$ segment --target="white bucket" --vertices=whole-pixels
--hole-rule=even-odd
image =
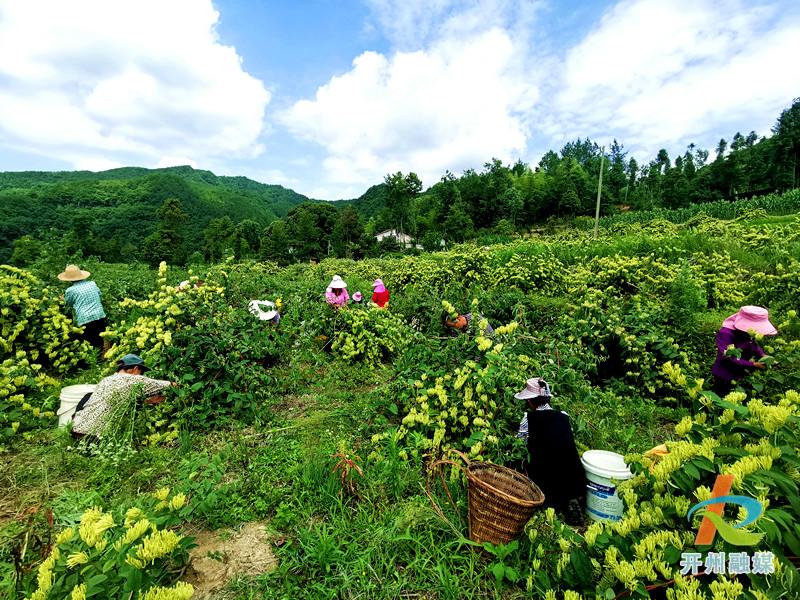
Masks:
[[[617,495],[616,482],[627,480],[633,476],[626,464],[622,455],[612,452],[601,450],[589,450],[584,453],[581,460],[588,481],[587,486],[587,512],[589,517],[594,520],[600,520],[617,521],[621,519],[624,511],[624,504],[621,498]]]
[[[88,393],[93,393],[97,385],[93,384],[80,384],[64,387],[60,393],[60,406],[57,413],[58,417],[58,423],[59,427],[64,427],[71,421],[75,409],[82,398]]]

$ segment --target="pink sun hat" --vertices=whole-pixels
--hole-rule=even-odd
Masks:
[[[544,397],[548,398],[553,395],[550,390],[549,384],[541,378],[536,377],[527,380],[525,388],[513,395],[515,398],[521,400],[539,397]]]
[[[359,291],[358,291],[354,293],[353,298],[354,301],[359,302],[361,301],[363,297],[361,292]]]
[[[372,286],[375,290],[375,292],[381,293],[385,291],[386,289],[383,281],[379,278],[373,282]]]
[[[728,328],[748,332],[751,330],[758,334],[771,336],[777,334],[777,330],[768,318],[768,309],[758,306],[742,306],[738,312],[724,320],[722,326]]]

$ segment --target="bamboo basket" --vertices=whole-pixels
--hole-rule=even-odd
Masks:
[[[426,492],[438,515],[449,523],[431,490],[432,479],[438,474],[451,504],[455,509],[455,504],[445,482],[442,467],[446,465],[454,466],[462,471],[467,476],[469,540],[479,543],[506,544],[518,537],[535,510],[544,503],[544,494],[528,477],[509,468],[486,462],[471,462],[463,453],[455,451],[464,461],[466,466],[451,460],[444,459],[436,461],[430,465],[426,483]]]

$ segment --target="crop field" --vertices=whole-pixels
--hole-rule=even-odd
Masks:
[[[9,598],[179,598],[200,597],[233,598],[639,598],[796,598],[800,596],[800,317],[800,215],[747,207],[729,214],[652,215],[647,221],[624,216],[605,222],[596,240],[589,229],[572,228],[490,246],[462,245],[446,252],[289,265],[228,260],[189,272],[162,264],[157,271],[142,265],[85,263],[101,290],[110,320],[104,358],[79,341],[55,276],[62,264],[0,270],[0,595]],[[550,509],[536,511],[517,542],[481,548],[467,538],[465,482],[456,469],[444,473],[456,507],[449,508],[441,483],[432,488],[447,518],[442,518],[425,492],[428,465],[456,449],[475,460],[519,467],[527,449],[515,435],[525,407],[512,396],[534,375],[552,382],[556,407],[569,413],[579,450],[600,449],[623,453],[635,476],[619,487],[626,508],[621,520],[570,528]],[[79,444],[55,425],[60,389],[66,385],[98,382],[126,352],[142,355],[155,377],[178,382],[161,405],[139,407],[98,443]],[[724,319],[748,303],[767,307],[780,334],[760,342],[774,361],[723,399],[708,390],[716,333]],[[735,475],[733,493],[757,498],[766,508],[760,520],[741,531],[764,535],[754,548],[739,548],[718,536],[710,549],[693,545],[700,517],[686,518],[690,506],[709,498],[717,474]],[[233,537],[246,524],[257,524],[274,559],[271,569],[243,569],[205,596],[187,561],[193,545],[214,532]],[[772,551],[769,571],[697,577],[681,574],[682,553]],[[381,277],[392,294],[387,311],[358,305],[337,312],[324,303],[325,286],[335,274],[366,295],[374,278]],[[251,299],[273,300],[280,306],[281,324],[270,328],[246,310]],[[469,333],[450,337],[441,320],[452,310],[480,315]],[[209,550],[204,559],[226,565],[233,562],[224,550]],[[670,454],[659,459],[643,453],[665,443]],[[204,285],[179,291],[175,286],[187,277]],[[491,338],[479,324],[484,318],[496,330]],[[785,195],[796,205],[798,191]]]

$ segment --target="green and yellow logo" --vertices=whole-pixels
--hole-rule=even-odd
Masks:
[[[708,545],[712,544],[717,533],[727,542],[736,546],[752,546],[760,542],[765,533],[748,532],[741,528],[753,523],[762,516],[764,509],[762,503],[751,497],[736,495],[729,495],[734,477],[733,475],[718,475],[710,498],[694,505],[688,512],[687,517],[690,521],[692,516],[695,512],[703,517],[695,541],[696,546]],[[734,525],[727,523],[722,516],[725,504],[733,504],[744,508],[747,516],[740,522]]]

